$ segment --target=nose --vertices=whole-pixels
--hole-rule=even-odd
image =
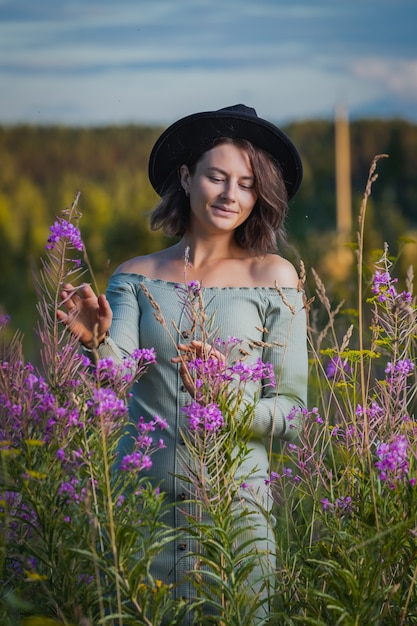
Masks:
[[[225,181],[221,196],[224,200],[231,201],[235,201],[237,184],[236,182],[232,180],[227,180],[229,181]]]

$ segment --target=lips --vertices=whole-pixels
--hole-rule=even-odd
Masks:
[[[236,211],[230,208],[222,206],[216,205],[215,206],[214,204],[213,209],[229,214],[233,214],[233,215],[237,213]]]

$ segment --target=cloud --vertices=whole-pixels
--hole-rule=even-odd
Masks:
[[[371,81],[379,85],[382,90],[386,90],[402,98],[413,99],[417,106],[417,58],[413,59],[395,59],[370,57],[361,59],[360,62],[356,62],[352,64],[352,71],[354,75],[365,81]]]
[[[336,102],[345,101],[352,110],[380,110],[382,102],[385,112],[402,110],[417,115],[409,103],[416,100],[416,74],[417,42],[414,23],[417,18],[416,0],[350,0],[346,2],[331,0],[186,0],[76,0],[0,0],[0,81],[3,89],[0,104],[0,122],[30,121],[93,124],[130,122],[165,123],[193,111],[219,107],[242,101],[260,109],[265,117],[278,120],[331,115]]]
[[[15,76],[6,75],[0,76],[4,88],[4,95],[0,102],[0,119],[10,122],[14,119],[44,122],[65,122],[75,124],[96,124],[133,122],[163,124],[198,110],[214,109],[241,102],[255,107],[260,115],[278,122],[282,122],[300,117],[331,116],[336,102],[343,101],[354,107],[360,102],[373,100],[379,93],[371,83],[366,83],[358,96],[353,83],[346,80],[344,75],[335,73],[332,80],[328,80],[328,72],[319,68],[310,68],[303,64],[278,63],[268,67],[240,67],[232,69],[206,69],[203,73],[200,69],[147,71],[109,70],[91,80],[89,75],[69,75],[59,82],[52,76],[44,76],[41,82],[37,76],[27,76],[18,80]]]

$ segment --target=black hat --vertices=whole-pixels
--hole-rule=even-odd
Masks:
[[[167,128],[157,140],[152,150],[149,161],[149,179],[154,189],[161,195],[174,176],[178,176],[178,169],[184,162],[191,150],[204,141],[224,137],[245,139],[269,153],[281,166],[289,200],[293,197],[301,184],[303,172],[301,160],[297,150],[292,142],[283,131],[271,123],[258,117],[255,109],[242,104],[238,104],[215,111],[203,112],[184,117]]]

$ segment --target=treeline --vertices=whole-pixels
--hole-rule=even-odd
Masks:
[[[167,242],[161,233],[149,233],[148,214],[158,200],[147,179],[147,161],[152,146],[161,128],[133,126],[82,128],[31,126],[0,127],[0,304],[12,317],[13,325],[23,329],[30,336],[35,318],[32,264],[39,265],[39,257],[43,254],[50,224],[73,199],[77,191],[81,192],[79,207],[83,215],[80,225],[100,288],[104,289],[108,275],[124,259],[160,248]],[[376,154],[387,153],[389,157],[378,164],[379,179],[373,188],[367,227],[369,246],[381,246],[386,240],[395,255],[399,239],[417,229],[417,126],[401,120],[368,120],[353,122],[350,127],[354,225],[363,194],[371,161]],[[323,258],[330,251],[336,225],[334,127],[330,121],[305,121],[292,124],[285,129],[300,149],[305,169],[304,184],[290,208],[287,226],[295,250],[301,250],[304,262],[320,268]]]

